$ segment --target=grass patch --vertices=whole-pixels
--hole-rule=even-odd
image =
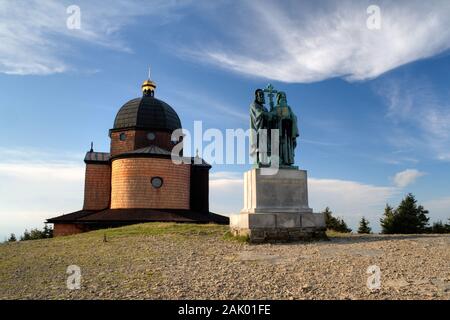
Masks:
[[[223,238],[224,240],[231,241],[236,241],[240,243],[249,243],[249,239],[250,240],[248,235],[244,236],[235,236],[231,233],[232,232],[228,230],[224,233]]]
[[[150,223],[146,223],[133,225],[122,227],[98,230],[91,232],[91,234],[101,236],[104,234],[109,238],[140,235],[145,236],[170,235],[191,236],[193,235],[200,236],[212,236],[216,235],[219,236],[227,230],[227,226],[212,224],[169,223],[152,222]]]
[[[351,236],[353,234],[349,233],[337,232],[337,231],[329,229],[327,229],[326,232],[327,237],[332,238],[346,238]]]

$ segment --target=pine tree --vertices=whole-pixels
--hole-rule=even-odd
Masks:
[[[46,224],[45,224],[43,232],[43,237],[46,238],[52,238],[53,236],[53,229],[51,228]]]
[[[347,225],[343,219],[332,217],[332,212],[329,207],[326,207],[324,211],[323,212],[325,215],[326,225],[327,229],[334,230],[334,231],[347,233],[352,231]]]
[[[9,238],[8,241],[9,242],[15,242],[17,241],[16,237],[14,233],[11,233]]]
[[[358,232],[360,234],[370,234],[371,232],[371,228],[369,226],[369,221],[362,217],[362,219],[360,220]]]
[[[338,229],[335,231],[337,231],[345,233],[349,233],[353,230],[352,229],[348,227],[344,220],[340,218],[338,218]]]
[[[335,222],[333,217],[332,216],[332,212],[329,207],[328,208],[327,206],[323,212],[325,215],[326,225],[327,229],[331,229],[335,226],[334,223]]]
[[[383,233],[396,233],[401,234],[422,233],[427,231],[429,218],[427,216],[428,212],[422,205],[417,205],[417,201],[413,195],[410,192],[401,202],[395,210],[387,204],[386,206],[383,218],[380,221]]]
[[[23,235],[20,237],[20,241],[33,240],[44,239],[53,237],[53,229],[51,228],[46,224],[45,223],[43,230],[41,230],[36,228],[29,230],[31,231],[25,230]]]
[[[36,240],[45,238],[44,232],[36,228],[35,229],[31,229],[30,234],[30,240]]]
[[[30,234],[27,229],[23,232],[25,233],[21,236],[20,241],[24,241],[31,240],[31,238]]]
[[[380,219],[380,223],[382,228],[382,233],[386,234],[393,233],[394,229],[394,217],[395,213],[393,208],[387,204],[386,205],[383,217],[384,218]]]
[[[417,233],[423,233],[426,229],[429,219],[426,215],[428,214],[428,211],[424,209],[421,205],[417,206],[417,201],[413,195],[410,192],[401,202],[399,206],[396,211],[396,216],[394,220],[395,229],[396,233],[402,233],[406,234]]]
[[[446,229],[445,226],[441,220],[434,222],[431,228],[431,233],[446,233]]]

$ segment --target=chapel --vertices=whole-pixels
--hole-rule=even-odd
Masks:
[[[155,97],[156,83],[148,78],[142,85],[142,96],[126,102],[118,111],[112,127],[109,131],[110,145],[110,152],[97,152],[93,150],[92,144],[84,159],[86,166],[85,174],[84,201],[82,210],[48,219],[46,222],[54,224],[54,236],[68,235],[93,230],[147,222],[212,223],[229,224],[229,218],[209,211],[209,171],[212,167],[199,157],[182,157],[182,161],[172,161],[172,149],[183,139],[174,139],[171,134],[182,127],[179,116],[169,104]]]

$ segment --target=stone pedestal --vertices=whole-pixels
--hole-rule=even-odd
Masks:
[[[272,173],[266,169],[255,168],[245,173],[244,178],[244,207],[240,214],[230,216],[230,227],[233,234],[237,236],[248,236],[251,242],[255,243],[277,241],[294,241],[325,236],[325,216],[321,213],[314,213],[308,205],[307,176],[307,171],[290,168],[282,169]]]

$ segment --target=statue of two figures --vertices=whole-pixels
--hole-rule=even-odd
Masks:
[[[274,90],[273,86],[269,84],[266,89],[256,89],[254,102],[250,106],[250,124],[251,134],[250,138],[251,150],[251,154],[254,160],[254,166],[259,168],[264,167],[292,167],[294,163],[294,157],[295,149],[297,144],[296,140],[299,135],[297,124],[297,118],[287,103],[286,93],[281,91]],[[265,92],[269,98],[269,110],[265,105]],[[276,106],[273,99],[276,94]]]

